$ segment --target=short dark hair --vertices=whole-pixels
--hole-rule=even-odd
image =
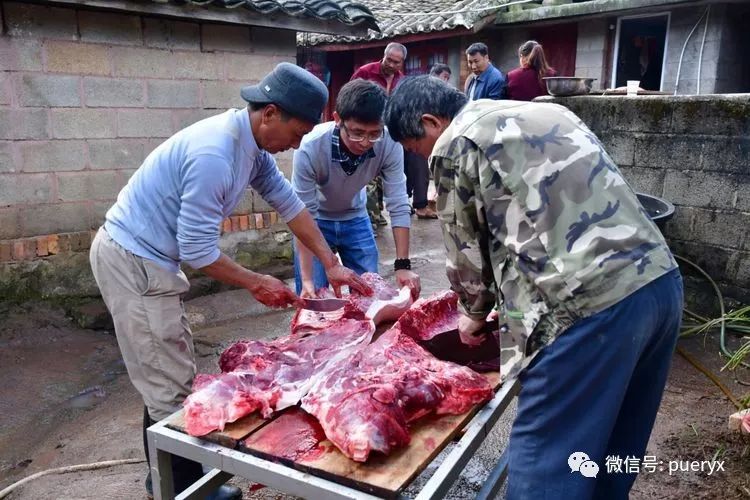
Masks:
[[[418,139],[424,136],[424,129],[421,119],[423,114],[431,114],[435,116],[452,120],[466,103],[467,99],[466,95],[439,79],[426,75],[404,78],[388,100],[385,113],[385,123],[392,138],[396,141],[413,138]]]
[[[448,74],[452,74],[452,72],[450,68],[451,67],[446,64],[440,63],[435,63],[429,72],[430,76],[438,76],[444,72],[448,72]]]
[[[385,105],[387,98],[385,91],[382,87],[371,81],[360,79],[356,79],[349,82],[342,87],[337,96],[335,109],[342,120],[354,119],[364,123],[378,123],[382,122]]]
[[[279,109],[282,121],[288,121],[295,116],[284,109],[279,105],[275,103],[266,103],[248,102],[248,106],[252,112],[260,111],[270,104],[273,104]]]
[[[465,53],[470,56],[479,53],[483,56],[488,56],[488,48],[486,44],[479,42],[471,44],[466,50]]]

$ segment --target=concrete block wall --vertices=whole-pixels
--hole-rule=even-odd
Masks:
[[[258,81],[280,61],[294,62],[296,51],[294,31],[200,23],[18,2],[4,1],[0,5],[4,33],[0,34],[0,241],[8,242],[63,233],[87,233],[101,224],[106,210],[140,163],[160,142],[187,125],[230,108],[246,105],[238,93],[242,85]],[[244,214],[271,210],[249,193]],[[277,159],[287,175],[291,172],[290,153]]]
[[[635,190],[664,198],[676,206],[675,216],[667,225],[665,234],[674,252],[698,263],[717,281],[725,293],[745,303],[750,302],[750,151],[750,94],[704,96],[645,96],[636,98],[591,96],[567,98],[540,98],[565,105],[579,116],[598,136]]]
[[[594,78],[597,80],[593,83],[593,88],[600,89],[609,76],[604,74],[604,63],[607,56],[606,51],[606,41],[609,29],[609,24],[607,19],[594,19],[584,22],[578,23],[578,35],[576,51],[576,61],[575,76]]]

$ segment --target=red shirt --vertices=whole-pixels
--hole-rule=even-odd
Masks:
[[[391,83],[390,90],[388,87],[386,77],[381,71],[381,61],[378,61],[366,64],[357,69],[350,79],[353,80],[359,78],[375,82],[383,87],[390,94],[404,75],[404,74],[400,71],[394,75]]]
[[[539,96],[547,95],[546,85],[543,81],[539,83],[538,74],[535,69],[529,67],[523,68],[518,67],[507,74],[507,98],[513,100],[526,101],[530,101]],[[556,72],[552,69],[546,76],[555,76]]]

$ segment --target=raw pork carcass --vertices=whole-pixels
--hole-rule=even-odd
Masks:
[[[456,331],[461,314],[458,308],[458,296],[454,291],[449,291],[438,292],[427,298],[419,299],[401,316],[393,327],[413,339],[439,359],[451,361],[468,366],[476,371],[498,371],[500,366],[500,356],[499,331],[485,336],[483,342],[477,346],[469,346],[463,343]]]
[[[220,357],[220,367],[224,373],[216,375],[198,375],[194,381],[193,392],[184,403],[187,433],[196,436],[204,435],[215,430],[223,430],[225,425],[258,410],[265,419],[274,412],[295,404],[306,394],[316,374],[326,366],[349,356],[359,345],[369,343],[375,328],[371,320],[357,320],[344,318],[313,335],[289,336],[272,341],[240,341],[228,348]]]
[[[439,414],[462,414],[474,405],[490,399],[493,391],[486,378],[465,367],[439,360],[423,349],[411,338],[392,327],[375,342],[358,350],[354,356],[330,366],[326,373],[317,380],[302,401],[302,408],[318,418],[328,438],[347,456],[356,461],[365,462],[372,450],[388,454],[391,450],[409,443],[408,423],[431,412]]]
[[[355,292],[348,296],[348,304],[339,311],[328,313],[299,310],[292,321],[292,335],[272,341],[241,341],[234,344],[222,353],[219,364],[223,373],[218,375],[198,375],[194,381],[193,392],[184,403],[186,428],[189,434],[198,436],[206,434],[255,411],[267,418],[277,411],[295,404],[306,394],[316,375],[339,360],[347,357],[360,346],[370,342],[376,323],[389,319],[394,320],[409,308],[411,301],[409,290],[405,288],[398,292],[375,273],[366,273],[362,276],[375,291],[373,297],[363,297]]]

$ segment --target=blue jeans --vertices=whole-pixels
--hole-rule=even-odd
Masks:
[[[577,322],[541,351],[528,367],[518,376],[522,387],[519,395],[517,417],[512,427],[508,452],[509,462],[507,499],[602,499],[613,500],[626,499],[637,474],[607,472],[606,462],[608,455],[624,459],[630,456],[642,460],[661,400],[680,326],[683,301],[682,280],[678,270],[673,270],[635,292],[621,301],[597,314]],[[573,452],[585,452],[600,470],[594,479],[572,471],[567,461]]]
[[[316,220],[319,228],[332,251],[339,254],[343,265],[351,269],[360,275],[365,272],[378,272],[379,252],[373,234],[372,226],[369,217],[360,217],[354,219],[343,221]],[[315,289],[328,287],[328,283],[324,268],[318,259],[313,256],[313,277]],[[295,240],[294,263],[296,293],[300,293],[302,289],[300,269]]]

